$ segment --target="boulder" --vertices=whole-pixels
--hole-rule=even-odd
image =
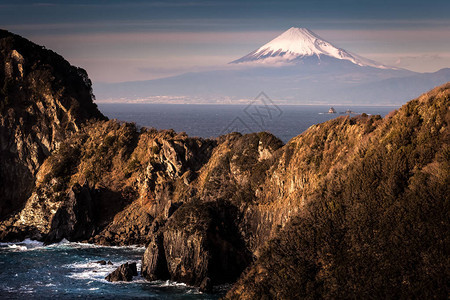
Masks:
[[[123,281],[132,281],[132,277],[138,275],[137,270],[136,263],[127,263],[123,264],[114,271],[104,278],[108,281],[112,282]]]

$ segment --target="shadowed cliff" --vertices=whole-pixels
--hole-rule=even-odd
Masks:
[[[448,293],[449,261],[447,250],[450,241],[448,235],[449,228],[450,139],[448,126],[449,122],[450,83],[431,91],[412,101],[387,117],[375,127],[371,123],[369,133],[355,148],[354,155],[347,165],[336,169],[320,181],[308,198],[305,206],[264,249],[258,260],[246,271],[225,298],[253,299],[258,298],[277,299],[330,298],[446,298]],[[361,117],[354,123],[367,124],[367,118]]]

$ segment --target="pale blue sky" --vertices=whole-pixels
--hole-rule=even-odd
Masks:
[[[73,64],[84,67],[95,82],[111,82],[152,79],[192,71],[212,69],[238,58],[257,48],[292,26],[309,28],[333,44],[355,53],[384,63],[422,72],[429,72],[450,66],[450,1],[358,1],[354,0],[334,1],[129,1],[122,0],[96,1],[36,1],[0,0],[0,27],[22,35],[61,54]]]

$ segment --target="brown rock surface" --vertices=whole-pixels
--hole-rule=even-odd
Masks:
[[[93,102],[91,83],[83,69],[72,66],[60,56],[19,36],[0,29],[0,195],[0,220],[22,208],[25,202],[32,192],[36,174],[44,160],[68,137],[74,132],[78,131],[82,123],[90,119],[105,119]]]
[[[253,299],[257,298],[282,299],[322,298],[329,299],[352,298],[442,298],[447,297],[448,285],[443,282],[448,275],[447,261],[448,257],[443,245],[448,243],[448,203],[450,172],[449,158],[450,82],[429,92],[410,102],[374,125],[367,116],[358,117],[351,126],[362,126],[364,136],[347,157],[347,166],[334,162],[335,169],[318,180],[318,184],[310,192],[303,207],[298,214],[289,220],[279,234],[268,243],[252,266],[246,270],[227,295],[227,299]],[[333,149],[324,141],[324,149]],[[340,147],[345,149],[347,142]],[[328,122],[318,126],[327,126]]]
[[[108,281],[112,282],[123,281],[128,281],[126,282],[132,281],[133,276],[137,276],[138,275],[137,270],[136,263],[125,263],[120,266],[114,271],[104,278]]]
[[[150,243],[143,257],[143,274],[148,280],[160,279],[168,275],[171,280],[182,282],[192,285],[200,286],[205,280],[209,282],[207,286],[229,282],[236,279],[251,260],[251,254],[246,248],[235,222],[238,211],[231,203],[223,201],[201,203],[191,202],[178,209],[159,232],[158,237]]]

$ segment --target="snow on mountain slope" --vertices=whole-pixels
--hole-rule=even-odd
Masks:
[[[260,63],[268,65],[283,63],[294,63],[298,62],[303,58],[316,56],[320,60],[321,56],[326,56],[342,60],[346,60],[360,66],[368,66],[383,69],[395,69],[362,57],[337,47],[326,41],[308,29],[304,28],[298,28],[292,27],[268,43],[258,49],[239,59],[230,63]]]

